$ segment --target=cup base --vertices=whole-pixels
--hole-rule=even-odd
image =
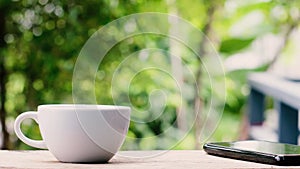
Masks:
[[[59,162],[66,163],[74,163],[91,164],[95,164],[100,163],[98,164],[104,163],[108,163],[108,162],[114,155],[114,154],[107,152],[102,152],[98,154],[83,154],[75,155],[71,157],[67,158],[57,157],[56,158]]]

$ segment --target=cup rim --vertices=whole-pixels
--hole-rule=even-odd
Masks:
[[[130,107],[126,106],[112,105],[107,105],[89,104],[43,104],[45,105],[40,105],[38,106],[38,110],[43,109],[66,109],[64,110],[69,109],[86,109],[90,110],[94,109],[101,110],[130,110]]]

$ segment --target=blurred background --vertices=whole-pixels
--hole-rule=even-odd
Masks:
[[[299,25],[300,13],[300,1],[294,0],[254,0],[250,1],[234,0],[198,0],[194,1],[178,0],[91,0],[87,1],[61,0],[0,0],[0,117],[1,121],[0,132],[0,148],[5,149],[33,149],[17,139],[13,131],[13,122],[17,115],[28,110],[35,110],[39,104],[62,103],[72,103],[72,78],[74,66],[81,48],[91,35],[107,23],[126,15],[144,12],[160,12],[176,15],[188,21],[205,34],[210,40],[201,40],[199,46],[203,53],[204,57],[209,57],[209,53],[205,53],[206,46],[212,43],[224,64],[226,87],[226,97],[224,111],[218,126],[208,140],[215,141],[229,141],[247,138],[246,110],[249,87],[247,83],[247,76],[248,72],[269,71],[294,77],[300,77],[300,57],[297,45],[300,39]],[[159,48],[166,51],[171,50],[169,41],[159,36],[152,35],[146,38],[136,37],[127,40],[115,46],[108,54],[99,67],[96,81],[97,103],[102,104],[115,104],[110,92],[111,80],[116,66],[128,55],[145,48]],[[178,118],[177,116],[179,109],[176,96],[169,90],[173,100],[166,102],[163,112],[163,118],[156,118],[141,127],[132,122],[128,134],[131,138],[139,138],[155,136],[159,134],[176,121],[174,128],[185,129],[189,122]],[[153,89],[163,86],[173,88],[169,85],[170,77],[162,77],[161,83],[151,83],[152,72],[147,72],[142,76],[137,76],[129,90],[131,104],[137,108],[143,110],[149,106],[149,98]],[[196,80],[202,83],[199,95],[197,89],[191,87],[189,92],[193,93],[184,103],[186,113],[193,113],[193,109],[188,108],[200,105],[210,99],[209,89],[206,76],[202,76],[201,61],[194,57],[190,57],[189,50],[181,53],[184,62],[190,66],[196,75]],[[201,146],[198,139],[201,125],[194,125],[185,138],[175,145],[172,149],[199,149]],[[159,144],[159,140],[146,144],[139,140],[129,141],[123,145],[122,150],[139,149],[166,149],[169,143]],[[38,126],[35,122],[29,120],[23,123],[22,128],[28,137],[35,139],[41,139]],[[185,80],[185,74],[178,74]],[[165,64],[177,64],[172,62]]]

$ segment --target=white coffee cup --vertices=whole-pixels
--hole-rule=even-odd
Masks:
[[[44,149],[48,149],[59,161],[66,162],[80,162],[84,163],[95,162],[108,162],[120,148],[124,141],[127,133],[130,121],[130,108],[123,106],[101,105],[68,104],[54,104],[52,105],[39,105],[37,111],[24,112],[17,117],[15,121],[14,127],[17,137],[25,143],[33,147]],[[22,132],[20,127],[23,120],[28,119],[29,118],[35,120],[39,125],[39,127],[43,140],[33,140],[25,136]]]

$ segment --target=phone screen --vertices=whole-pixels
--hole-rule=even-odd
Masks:
[[[225,142],[213,143],[213,144],[226,147],[231,148],[248,151],[263,152],[263,153],[278,154],[276,155],[282,154],[280,155],[291,154],[300,155],[300,146],[288,144],[279,143],[263,141],[259,141],[249,140],[250,141],[245,141],[229,142]]]
[[[250,140],[248,141],[226,142],[206,143],[203,147],[205,151],[209,154],[224,157],[242,160],[263,163],[267,164],[282,165],[295,165],[300,166],[300,146],[289,144],[277,143],[273,142],[261,141]]]

